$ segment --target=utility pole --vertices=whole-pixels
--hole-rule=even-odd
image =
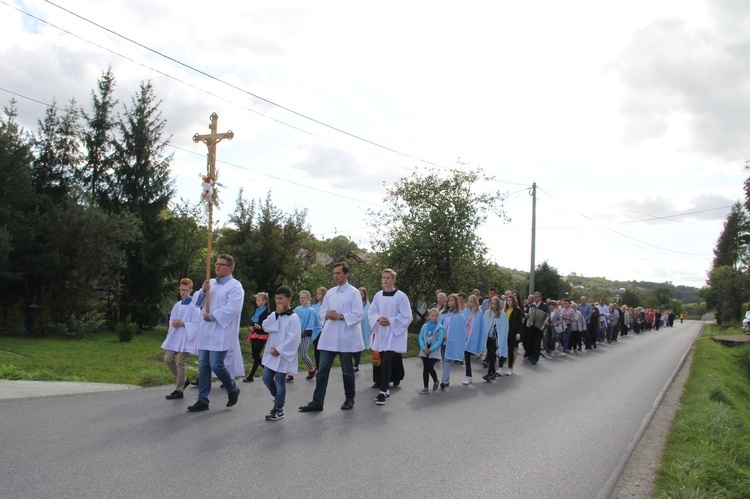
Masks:
[[[537,188],[536,183],[533,183],[531,189],[530,195],[532,196],[532,213],[531,236],[531,255],[529,279],[529,295],[533,294],[535,290],[535,243],[536,221],[536,190]]]

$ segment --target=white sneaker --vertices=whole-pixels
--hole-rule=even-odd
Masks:
[[[507,368],[503,367],[504,368],[501,368],[499,375],[502,376],[507,375]]]
[[[508,368],[506,374],[506,376],[510,376],[514,373],[512,373],[512,369],[510,368]]]
[[[468,385],[472,383],[472,377],[467,377],[469,376],[465,377],[462,383],[464,385]]]

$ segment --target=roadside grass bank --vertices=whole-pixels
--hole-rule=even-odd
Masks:
[[[704,328],[703,337],[696,342],[692,368],[681,399],[681,406],[672,423],[657,476],[654,498],[750,498],[750,343],[728,348],[711,337],[743,334],[739,327],[714,326]]]
[[[130,342],[121,342],[115,332],[99,332],[78,340],[71,340],[61,337],[0,337],[0,379],[44,381],[50,380],[63,381],[130,384],[145,387],[166,385],[174,382],[174,378],[164,363],[161,345],[166,335],[166,327],[158,327],[153,330],[135,334]],[[241,347],[248,371],[252,363],[250,344],[246,342],[247,334],[244,330],[241,334]],[[418,355],[418,340],[416,334],[408,334],[409,349],[405,357]],[[188,377],[194,380],[197,376],[197,357],[191,356],[188,360]],[[372,362],[372,352],[367,350],[362,353],[361,364]],[[307,366],[300,360],[300,372],[306,372]],[[311,345],[309,358],[313,359],[313,350]],[[333,365],[339,366],[337,358]],[[256,377],[263,371],[261,367]]]

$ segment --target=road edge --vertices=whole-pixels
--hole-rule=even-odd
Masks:
[[[673,419],[680,406],[679,401],[689,374],[696,341],[701,337],[705,323],[701,327],[663,388],[655,400],[650,411],[644,418],[638,431],[629,445],[618,466],[612,473],[596,499],[617,499],[650,497],[655,483],[655,476],[658,469],[666,440]]]

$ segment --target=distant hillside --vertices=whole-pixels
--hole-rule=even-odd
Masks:
[[[700,288],[681,285],[677,286],[668,281],[662,283],[643,281],[615,281],[602,277],[587,277],[573,273],[567,276],[561,276],[561,279],[571,285],[570,296],[575,297],[582,295],[586,295],[593,299],[604,298],[609,301],[622,287],[627,291],[644,293],[652,291],[656,288],[665,288],[670,290],[674,299],[680,300],[683,304],[700,303],[705,300],[696,294]],[[518,289],[524,289],[528,282],[529,272],[503,267],[502,269],[511,275],[514,284],[519,284]]]

